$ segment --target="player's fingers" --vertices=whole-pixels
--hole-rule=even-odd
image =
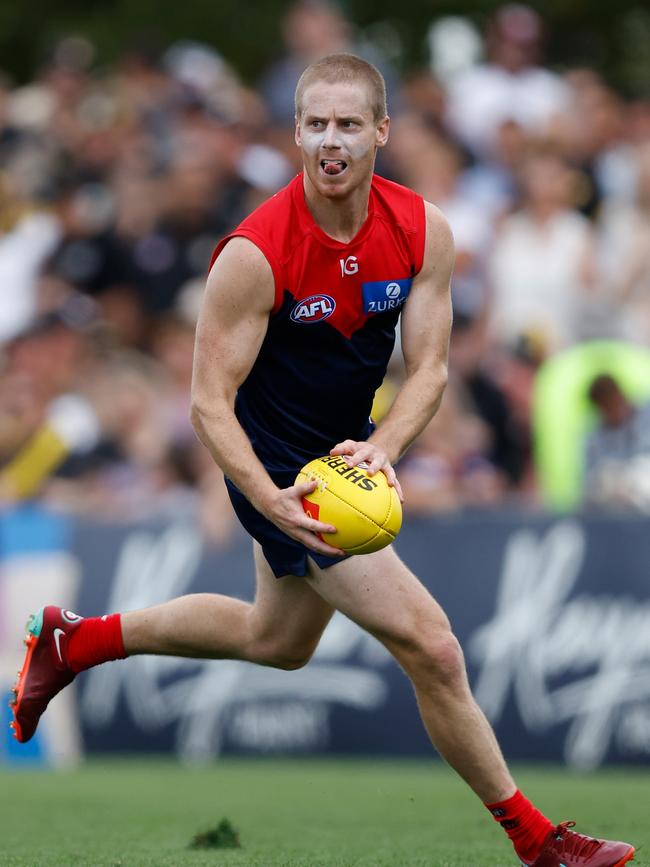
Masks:
[[[374,453],[374,447],[363,444],[358,444],[358,447],[352,454],[344,456],[349,466],[356,466],[364,462],[369,464]]]
[[[389,486],[394,487],[402,504],[404,501],[403,493],[395,471],[392,466],[389,465],[381,469],[386,476]]]
[[[337,529],[333,525],[316,520],[305,513],[305,517],[300,520],[300,526],[313,533],[335,533]]]
[[[385,468],[392,468],[383,452],[374,451],[365,459],[368,464],[367,470],[368,474],[372,476],[381,470],[385,470]]]
[[[301,496],[314,491],[318,483],[316,479],[312,479],[307,481],[297,483],[289,489],[296,495]]]
[[[357,448],[359,444],[358,442],[349,439],[337,444],[334,448],[330,450],[330,455],[339,455],[350,454],[354,452]]]
[[[343,556],[345,552],[328,544],[320,539],[313,533],[307,530],[297,529],[293,536],[299,541],[307,547],[316,552],[329,556],[336,557]]]

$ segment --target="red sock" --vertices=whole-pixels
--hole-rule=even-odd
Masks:
[[[69,637],[66,656],[70,668],[77,673],[104,662],[117,659],[122,659],[126,657],[122,636],[121,621],[121,615],[118,613],[101,617],[83,619]]]
[[[502,826],[513,843],[516,852],[521,860],[530,864],[536,859],[539,854],[547,836],[554,826],[518,789],[511,798],[498,803],[486,805],[494,817]]]

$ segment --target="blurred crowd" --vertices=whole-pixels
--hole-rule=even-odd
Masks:
[[[391,141],[376,169],[437,204],[450,221],[457,247],[449,388],[440,411],[399,467],[408,507],[413,512],[541,502],[533,448],[532,406],[536,376],[548,359],[586,341],[608,339],[650,348],[650,99],[622,97],[592,68],[553,70],[544,62],[545,24],[537,13],[522,5],[498,8],[481,35],[460,19],[431,22],[432,64],[400,78],[379,46],[361,37],[335,4],[302,0],[289,8],[282,23],[283,49],[254,88],[245,84],[214,46],[185,41],[160,50],[142,40],[126,48],[111,68],[97,69],[93,45],[81,35],[63,39],[31,83],[18,86],[0,75],[0,496],[5,500],[36,496],[61,508],[115,519],[194,513],[211,539],[225,540],[234,525],[220,473],[194,435],[188,417],[194,327],[212,249],[219,238],[301,169],[292,133],[294,84],[307,63],[331,51],[355,51],[378,65],[388,81]],[[403,376],[397,353],[376,408],[380,415]],[[585,497],[607,499],[594,483],[592,447]],[[650,451],[650,436],[639,437],[639,449]],[[598,387],[590,411],[598,419]]]

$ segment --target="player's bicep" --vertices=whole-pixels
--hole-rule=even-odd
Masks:
[[[225,399],[232,403],[236,391],[252,368],[266,333],[274,298],[274,279],[270,265],[259,249],[245,238],[235,237],[228,243],[215,262],[209,276],[196,330],[192,388],[192,403],[195,410],[206,411],[216,400]]]
[[[402,346],[407,372],[426,366],[447,364],[449,342],[452,320],[452,308],[450,284],[454,261],[454,248],[453,237],[446,220],[435,206],[426,203],[426,237],[423,267],[415,278],[401,317],[401,332]]]

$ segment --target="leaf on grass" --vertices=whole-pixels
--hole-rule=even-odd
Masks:
[[[215,828],[196,834],[190,844],[189,848],[194,849],[240,848],[241,848],[239,833],[232,825],[228,819],[224,818]]]

